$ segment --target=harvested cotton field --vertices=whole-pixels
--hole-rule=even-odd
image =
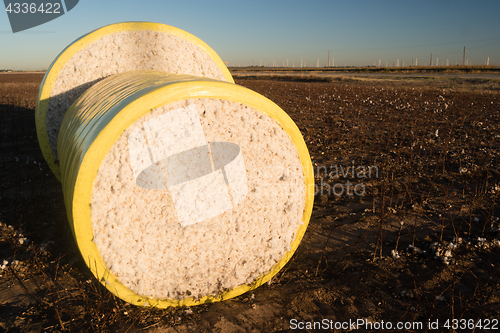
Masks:
[[[135,331],[143,329],[159,332],[288,331],[292,320],[311,322],[326,319],[339,323],[360,318],[375,323],[424,323],[438,320],[443,326],[447,320],[462,318],[493,328],[499,326],[500,282],[499,240],[500,150],[500,86],[497,80],[446,78],[332,78],[319,83],[317,78],[258,80],[235,78],[236,82],[270,98],[288,113],[301,130],[313,160],[318,193],[309,227],[300,246],[288,264],[268,284],[233,299],[218,303],[161,310],[132,306],[113,296],[89,272],[74,242],[67,220],[60,183],[45,163],[36,139],[34,105],[42,75],[0,74],[0,215],[0,276],[0,327],[14,331],[70,330]]]

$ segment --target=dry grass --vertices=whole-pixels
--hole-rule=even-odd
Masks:
[[[448,76],[404,76],[402,72],[401,75],[380,76],[375,74],[369,76],[352,74],[354,75],[319,73],[312,74],[304,73],[297,74],[293,73],[252,73],[239,72],[233,74],[234,79],[251,80],[272,80],[302,82],[341,82],[352,83],[356,82],[377,83],[383,83],[389,86],[397,87],[403,84],[408,88],[416,87],[420,89],[443,89],[451,91],[467,92],[478,91],[485,93],[498,93],[500,90],[500,75],[498,79],[480,78],[468,78]]]
[[[0,73],[0,89],[1,103],[4,105],[34,109],[38,92],[38,90],[43,74],[10,74]]]

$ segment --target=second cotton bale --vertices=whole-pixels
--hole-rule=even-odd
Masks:
[[[163,24],[147,22],[126,22],[105,26],[80,37],[62,51],[48,69],[41,84],[36,107],[36,121],[38,140],[45,158],[56,177],[60,179],[59,159],[56,146],[61,122],[67,109],[90,86],[110,75],[135,70],[154,70],[177,74],[195,75],[230,82],[234,82],[228,70],[218,55],[206,44],[196,37],[180,29]]]

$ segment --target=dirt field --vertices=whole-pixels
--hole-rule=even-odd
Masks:
[[[159,310],[137,308],[113,297],[92,276],[81,259],[69,231],[60,185],[45,164],[36,139],[34,107],[42,74],[0,74],[0,330],[12,332],[94,331],[111,332],[298,332],[328,331],[383,332],[470,332],[493,332],[500,327],[500,85],[497,81],[434,78],[388,79],[337,79],[330,82],[238,79],[237,83],[263,94],[284,109],[298,125],[310,150],[314,165],[318,193],[309,227],[295,255],[285,268],[268,284],[232,300],[196,307]]]

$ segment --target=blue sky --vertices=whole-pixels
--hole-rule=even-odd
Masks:
[[[448,60],[450,64],[462,63],[463,47],[467,48],[466,56],[473,65],[484,64],[489,56],[490,64],[500,65],[500,0],[484,1],[439,0],[391,1],[380,0],[362,1],[317,1],[271,0],[263,1],[133,0],[81,0],[75,8],[61,17],[23,32],[12,33],[6,11],[0,12],[0,69],[29,70],[46,69],[62,49],[84,34],[108,24],[126,21],[150,21],[171,25],[195,35],[210,45],[229,66],[251,65],[254,58],[254,65],[288,64],[298,66],[302,62],[315,67],[319,58],[320,66],[326,66],[328,59],[328,49],[336,66],[378,65],[380,59],[381,66],[397,64],[397,59],[406,65],[418,58],[418,65],[428,65],[431,52],[433,56],[433,65],[438,57],[440,65]]]

